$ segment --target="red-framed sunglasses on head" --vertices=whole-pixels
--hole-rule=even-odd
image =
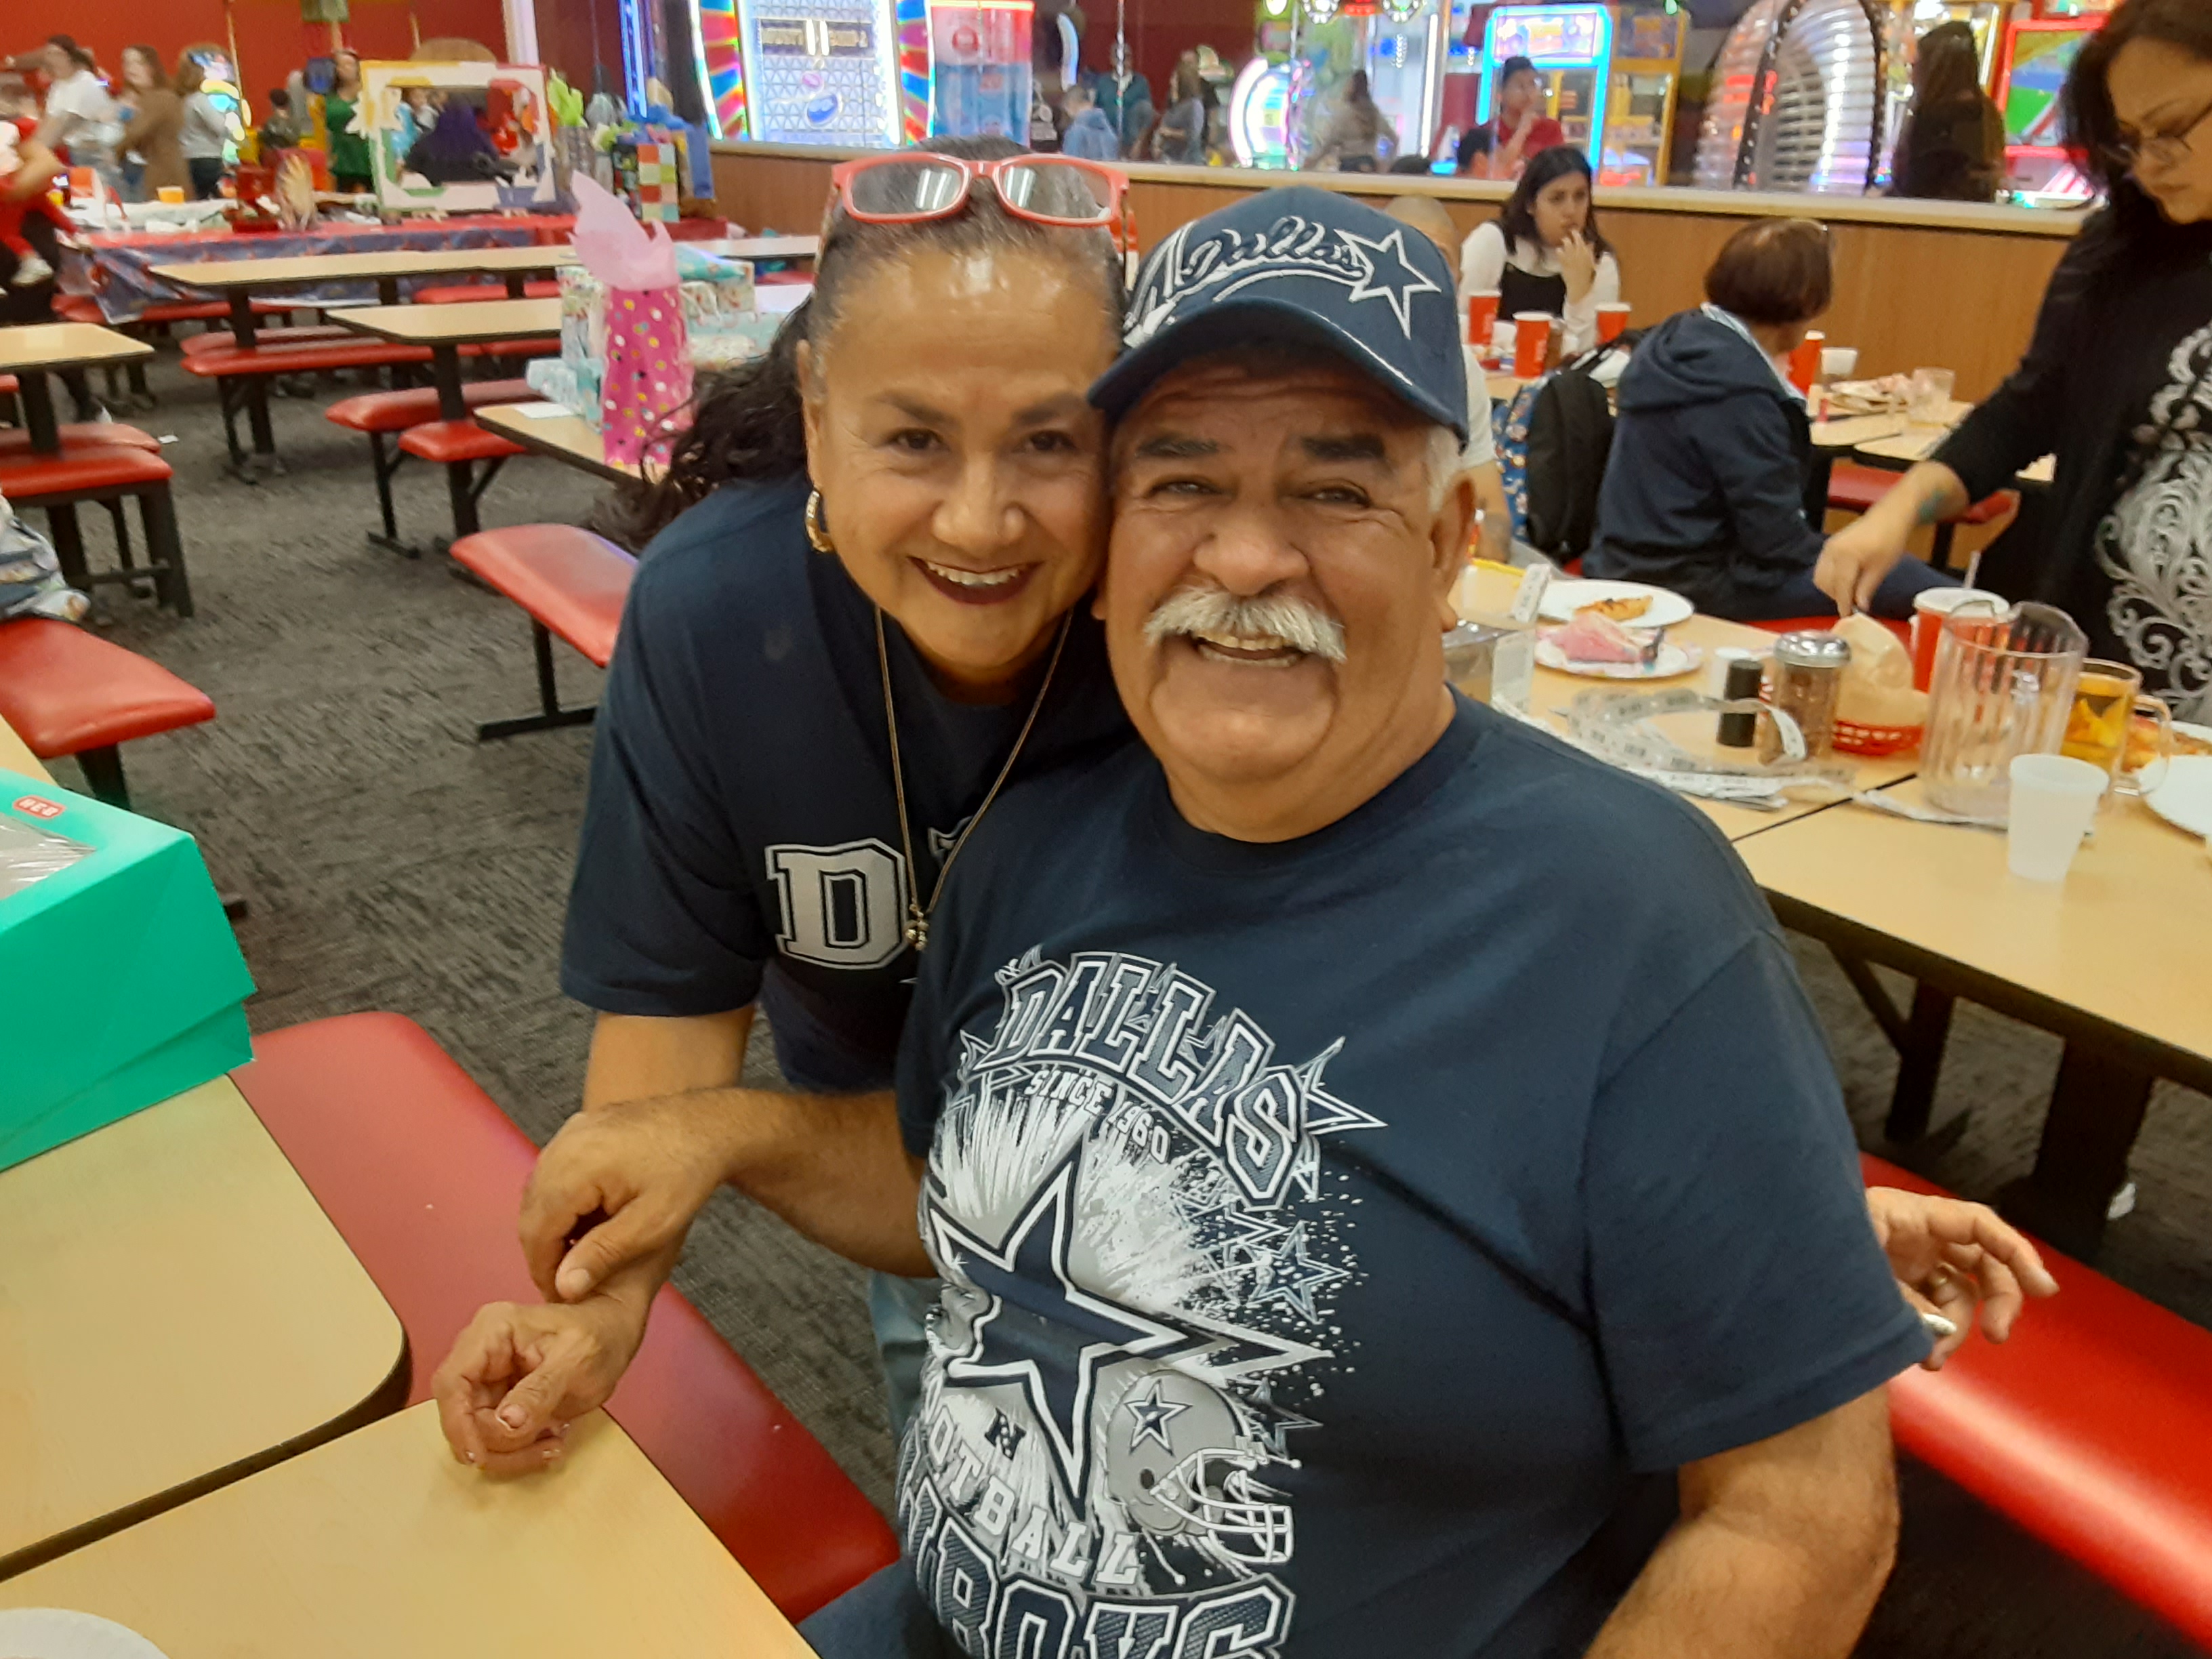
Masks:
[[[1124,251],[1133,246],[1133,228],[1127,217],[1127,179],[1118,171],[1084,159],[1055,155],[1019,155],[980,162],[914,149],[842,161],[832,170],[831,181],[844,213],[855,222],[873,224],[911,223],[954,216],[963,210],[978,181],[989,185],[1007,213],[1048,227],[1114,229]]]

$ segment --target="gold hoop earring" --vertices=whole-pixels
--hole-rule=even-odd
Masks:
[[[822,498],[818,489],[811,489],[805,507],[805,530],[809,544],[817,553],[830,554],[836,551],[823,520]]]

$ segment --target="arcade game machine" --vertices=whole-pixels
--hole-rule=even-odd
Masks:
[[[1242,167],[1284,168],[1296,165],[1290,155],[1291,86],[1294,70],[1297,0],[1258,0],[1254,54],[1241,68],[1228,94],[1226,124],[1231,146]]]
[[[1608,66],[1613,54],[1614,20],[1610,9],[1595,3],[1551,6],[1499,6],[1489,15],[1482,53],[1483,83],[1477,107],[1477,122],[1488,122],[1494,115],[1499,71],[1505,61],[1517,55],[1529,58],[1536,69],[1546,112],[1560,124],[1566,143],[1583,149],[1595,170],[1599,167],[1609,96]]]
[[[2003,30],[1993,93],[2005,125],[2008,182],[2027,205],[2063,205],[2086,200],[2094,190],[2071,161],[2063,145],[2060,94],[2067,75],[2083,42],[2106,21],[2103,11],[2061,13],[2047,0],[2043,15],[2012,21]]]
[[[933,68],[929,131],[935,136],[995,136],[1028,143],[1032,78],[1033,0],[929,0],[927,9],[929,43]]]
[[[717,137],[782,143],[896,147],[927,135],[929,86],[927,22],[921,0],[694,0],[694,48],[713,129]]]
[[[1682,11],[1623,11],[1620,15],[1608,85],[1596,178],[1600,185],[1655,186],[1667,183],[1668,162],[1687,20]]]
[[[1241,165],[1267,167],[1297,167],[1319,147],[1335,109],[1338,92],[1358,70],[1368,72],[1370,93],[1391,129],[1392,155],[1430,155],[1438,132],[1450,0],[1260,0],[1256,56],[1244,65],[1229,94],[1228,133]]]
[[[1755,0],[1734,27],[1717,60],[1696,152],[1695,183],[1703,187],[1862,196],[1876,185],[1887,163],[1891,100],[1887,87],[1889,19],[1873,0]]]

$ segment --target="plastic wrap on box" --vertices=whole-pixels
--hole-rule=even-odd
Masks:
[[[599,378],[594,368],[586,380],[559,358],[546,357],[530,361],[524,374],[529,386],[545,400],[562,404],[596,430],[599,421]]]

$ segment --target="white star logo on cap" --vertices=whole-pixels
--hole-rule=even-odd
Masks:
[[[1381,296],[1389,303],[1406,337],[1411,339],[1410,300],[1420,293],[1443,293],[1442,289],[1408,258],[1404,244],[1405,230],[1401,226],[1381,239],[1370,239],[1340,228],[1336,234],[1363,267],[1362,275],[1347,296],[1348,303]],[[1381,257],[1389,255],[1389,266],[1383,266]]]

